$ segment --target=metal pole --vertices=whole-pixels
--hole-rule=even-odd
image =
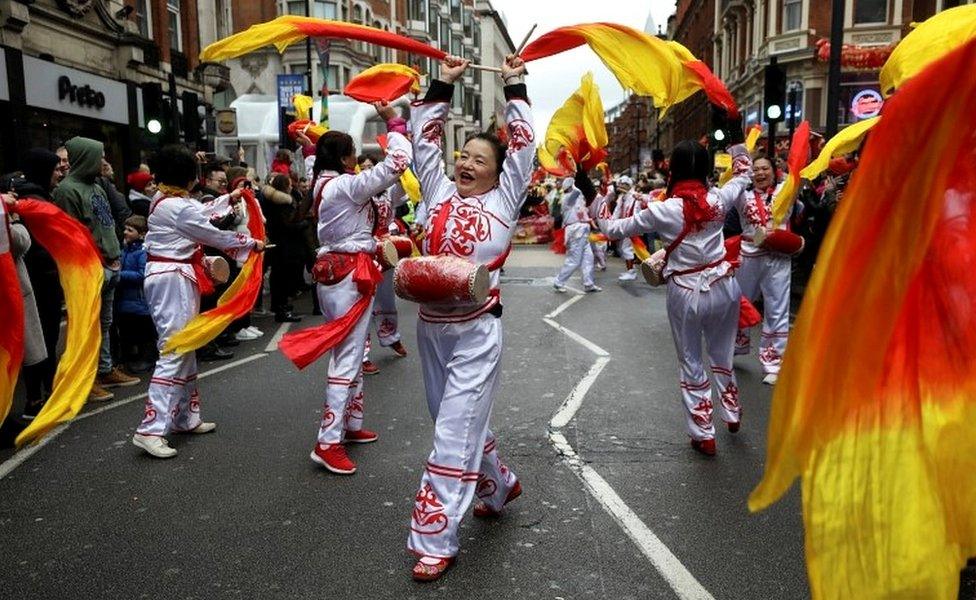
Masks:
[[[825,132],[825,138],[829,140],[837,133],[839,121],[838,109],[841,65],[841,52],[842,48],[845,4],[844,0],[832,0],[830,51],[827,85],[827,116]]]
[[[307,88],[309,97],[313,95],[313,82],[312,61],[311,46],[312,42],[310,37],[306,37],[306,57],[307,79]],[[306,0],[306,16],[311,18],[311,0]]]
[[[775,144],[776,128],[778,121],[767,121],[768,128],[767,151],[767,156],[774,165],[775,167]]]
[[[787,102],[790,113],[788,121],[789,139],[792,141],[796,120],[796,111],[797,95],[798,91],[795,85],[791,85],[789,89]]]

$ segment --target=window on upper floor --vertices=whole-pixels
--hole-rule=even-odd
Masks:
[[[167,10],[169,30],[170,48],[177,50],[182,50],[182,38],[181,11],[180,0],[167,0]]]
[[[428,0],[409,0],[407,6],[407,16],[408,20],[424,22],[427,22],[428,18]]]
[[[363,24],[363,11],[362,7],[358,4],[354,4],[352,11],[352,20],[354,23]]]
[[[439,21],[439,47],[444,51],[449,52],[450,50],[451,37],[450,30],[450,21],[446,19],[440,18]]]
[[[801,29],[802,13],[802,0],[783,0],[783,32]]]
[[[854,24],[887,23],[887,10],[888,0],[855,0],[854,5]]]
[[[473,38],[474,25],[474,21],[472,11],[468,9],[463,11],[462,23],[463,25],[464,36],[469,38]]]
[[[316,0],[313,4],[312,17],[334,20],[337,18],[337,9],[336,2],[332,0]]]
[[[136,21],[140,35],[151,40],[153,36],[151,7],[150,0],[137,0],[135,7],[135,13]]]
[[[461,0],[450,0],[450,13],[452,22],[461,23],[461,13],[462,11]]]

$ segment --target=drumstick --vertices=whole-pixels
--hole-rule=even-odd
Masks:
[[[532,34],[536,28],[538,24],[534,24],[531,28],[515,51],[514,55],[518,56],[524,48]]]
[[[469,64],[468,66],[473,69],[491,72],[497,73],[501,73],[501,69],[499,67],[495,67],[477,64]]]
[[[264,247],[265,250],[269,249],[273,249],[276,248],[277,245],[273,243],[269,244],[266,244]]]

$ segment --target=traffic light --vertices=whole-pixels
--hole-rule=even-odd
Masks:
[[[199,114],[199,108],[198,97],[196,93],[185,90],[182,94],[182,127],[184,134],[186,144],[192,147],[196,148],[200,140],[200,130],[202,121]]]
[[[724,110],[712,104],[710,141],[715,148],[721,149],[727,146],[729,142],[730,134],[729,124],[727,116]]]
[[[159,143],[164,143],[170,140],[172,133],[172,126],[169,107],[163,98],[161,83],[142,83],[143,107],[144,123],[150,135],[149,139]]]
[[[770,60],[770,64],[766,66],[764,74],[765,83],[764,86],[764,116],[766,122],[778,122],[783,120],[784,114],[784,104],[786,96],[786,72],[777,64],[777,59],[774,55]]]

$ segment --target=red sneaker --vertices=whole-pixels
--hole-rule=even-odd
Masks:
[[[348,456],[344,447],[340,444],[316,444],[315,448],[310,456],[313,461],[321,465],[331,472],[338,474],[348,475],[356,472],[356,465]]]
[[[349,443],[369,443],[374,442],[378,439],[378,435],[376,432],[366,429],[362,429],[357,431],[345,430],[344,442]]]
[[[369,360],[367,360],[362,363],[362,371],[364,375],[372,375],[378,373],[380,370],[376,365]]]
[[[716,456],[716,444],[714,439],[698,440],[691,439],[691,445],[693,449],[707,456]]]
[[[400,357],[407,357],[407,351],[401,342],[397,341],[389,347]]]
[[[455,561],[455,557],[445,558],[437,558],[425,556],[415,564],[412,570],[412,577],[415,581],[422,582],[429,582],[440,578],[450,567]],[[424,559],[428,561],[437,561],[435,562],[425,562]]]
[[[479,518],[492,517],[496,517],[500,515],[500,512],[493,509],[483,502],[479,501],[475,506],[473,511],[473,515]],[[520,496],[522,492],[522,486],[518,480],[508,494],[503,505],[506,505]]]

